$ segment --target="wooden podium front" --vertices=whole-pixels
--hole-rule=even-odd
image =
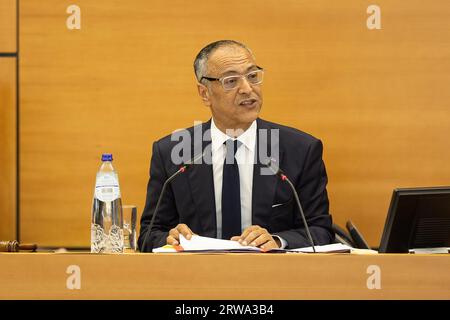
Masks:
[[[391,255],[387,254],[371,255],[336,254],[188,254],[146,254],[138,253],[114,255],[81,253],[1,253],[0,258],[0,299],[199,299],[384,299],[450,299],[450,255]]]

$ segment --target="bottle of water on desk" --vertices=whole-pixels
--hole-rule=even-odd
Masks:
[[[112,154],[103,154],[101,167],[97,173],[94,193],[91,224],[91,253],[122,253],[124,245],[123,230],[123,221],[120,189],[118,175],[112,165]]]

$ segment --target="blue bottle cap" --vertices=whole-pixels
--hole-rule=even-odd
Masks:
[[[111,161],[113,160],[112,155],[113,154],[102,154],[102,161]]]

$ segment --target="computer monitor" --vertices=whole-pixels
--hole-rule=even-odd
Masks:
[[[450,187],[430,187],[426,188],[404,188],[394,189],[379,249],[379,253],[407,253],[410,249],[425,248],[450,247]]]

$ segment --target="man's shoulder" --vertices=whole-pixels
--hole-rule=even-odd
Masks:
[[[279,133],[280,141],[287,143],[296,143],[301,142],[306,144],[310,144],[319,142],[320,140],[314,136],[308,133],[293,127],[288,126],[277,123],[272,122],[258,118],[258,129],[278,129]]]

